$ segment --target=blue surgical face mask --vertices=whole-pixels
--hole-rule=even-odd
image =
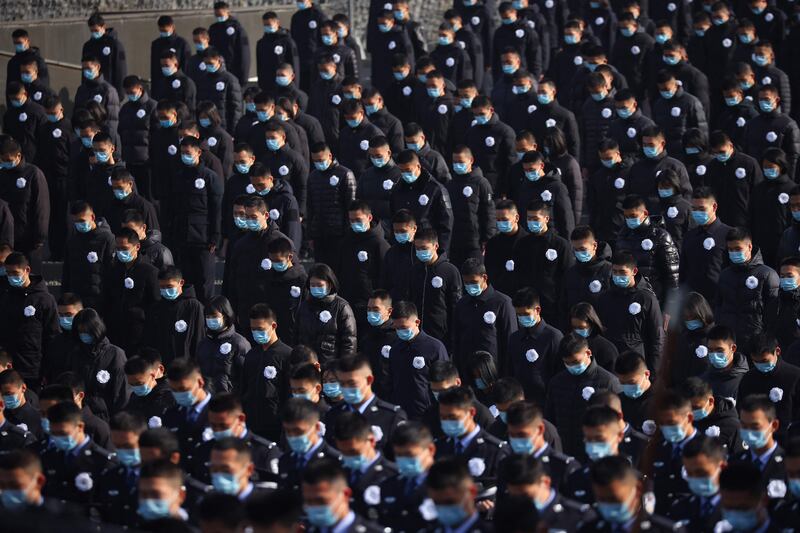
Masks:
[[[724,352],[709,352],[708,357],[710,363],[714,368],[719,369],[725,368],[729,363],[727,356]]]
[[[71,331],[74,317],[70,316],[59,316],[59,324],[62,330],[67,331]]]
[[[746,260],[745,251],[729,251],[728,254],[730,261],[735,264],[744,264]]]
[[[612,275],[612,280],[614,284],[618,287],[623,288],[627,288],[630,284],[630,277],[622,275]]]
[[[69,451],[73,449],[79,444],[76,440],[72,435],[62,436],[51,435],[51,440],[54,446],[58,449],[65,452]]]
[[[195,166],[196,162],[196,161],[193,155],[185,153],[181,153],[181,160],[184,165],[189,166]]]
[[[377,168],[381,168],[385,166],[387,162],[384,158],[380,157],[371,157],[370,159],[372,164]]]
[[[91,334],[85,333],[79,333],[79,338],[83,344],[90,345],[94,344],[94,338]]]
[[[642,223],[641,219],[637,217],[627,217],[625,218],[626,226],[630,229],[635,229],[639,227]]]
[[[354,456],[342,455],[342,466],[347,469],[353,471],[361,471],[366,464],[368,463],[368,459],[362,455],[358,455]]]
[[[612,455],[613,451],[610,443],[606,442],[584,442],[584,448],[587,455],[592,461],[597,461],[605,457]]]
[[[288,261],[273,261],[272,263],[272,267],[274,271],[280,272],[284,272],[289,269],[289,265]]]
[[[529,171],[525,171],[525,175],[528,180],[533,182],[537,181],[541,178],[543,174],[541,170],[539,169],[534,169]]]
[[[394,233],[395,240],[399,243],[401,244],[405,244],[410,242],[411,241],[411,237],[409,233]]]
[[[725,97],[725,102],[728,107],[734,107],[738,105],[740,101],[741,100],[737,97]]]
[[[116,250],[116,256],[118,260],[124,263],[130,263],[133,259],[133,252],[129,250]]]
[[[268,121],[271,117],[273,115],[267,111],[256,111],[256,114],[257,118],[260,122],[264,122]]]
[[[658,44],[662,44],[666,43],[669,39],[669,35],[662,33],[656,33],[655,35],[655,39]]]
[[[16,43],[14,44],[15,50],[15,52],[20,53],[24,52],[28,49],[27,45],[23,43]]]
[[[129,467],[141,464],[141,456],[139,448],[134,449],[118,448],[116,453],[117,455],[117,459],[124,465]]]
[[[315,298],[320,299],[324,298],[328,295],[329,291],[328,286],[326,285],[324,286],[310,286],[310,294]]]
[[[664,90],[659,91],[659,92],[662,98],[667,99],[667,100],[672,99],[675,94],[676,91]]]
[[[387,321],[382,317],[380,312],[374,311],[367,311],[367,317],[368,323],[373,326],[380,326]]]
[[[161,128],[169,128],[173,126],[174,126],[175,122],[173,119],[166,119],[164,120],[159,120],[159,124]],[[91,138],[89,142],[91,146]],[[82,138],[81,137],[82,143],[84,138]],[[88,145],[87,148],[89,147]]]
[[[414,336],[414,330],[410,328],[398,328],[396,331],[397,337],[401,340],[406,341],[410,341]]]
[[[588,338],[590,336],[591,332],[591,328],[574,328],[573,331],[578,335],[584,338]]]
[[[407,183],[411,183],[415,182],[418,178],[413,172],[409,171],[402,171],[401,174],[402,179]]]
[[[208,118],[200,118],[198,121],[199,125],[203,128],[207,128],[212,125],[211,124],[211,120]]]
[[[269,150],[274,152],[279,150],[280,149],[282,145],[280,140],[276,139],[268,138],[270,139],[266,139],[266,145]]]
[[[79,222],[75,222],[74,225],[75,229],[80,233],[86,233],[90,232],[92,228],[91,226],[91,222],[89,221],[81,221]]]
[[[704,408],[699,408],[701,409],[693,409],[692,412],[694,420],[697,421],[705,419],[709,414]]]
[[[367,223],[359,221],[360,222],[354,222],[350,224],[352,230],[356,233],[364,233],[368,231],[369,227],[369,223]]]
[[[752,59],[755,64],[759,66],[765,66],[767,65],[769,61],[768,57],[761,54],[752,54]]]
[[[518,70],[518,66],[511,64],[503,64],[501,68],[503,72],[503,73],[508,75],[513,74]]]
[[[304,453],[308,451],[312,444],[310,438],[308,434],[304,434],[299,436],[286,436],[287,443],[292,452],[299,453]]]
[[[520,438],[513,438],[509,437],[509,443],[513,452],[520,455],[531,455],[535,451],[533,443],[531,439],[526,437]]]
[[[673,443],[677,443],[683,441],[686,437],[686,431],[683,426],[675,424],[677,425],[663,425],[659,427],[666,441]]]
[[[593,93],[595,92],[589,94],[594,101],[598,102],[603,101],[606,97],[608,92],[604,91],[600,91],[602,92]]]
[[[755,529],[759,521],[757,510],[737,510],[722,508],[722,518],[729,523],[733,530],[738,532],[751,531]]]
[[[779,169],[775,167],[770,167],[768,168],[764,168],[763,171],[764,176],[768,179],[776,179],[779,175]]]
[[[140,499],[137,512],[146,521],[151,521],[163,518],[167,518],[170,514],[170,503],[168,500],[158,499]]]
[[[220,66],[218,65],[210,64],[206,64],[206,71],[209,73],[215,73],[219,70]]]
[[[88,68],[84,68],[83,71],[83,76],[88,80],[93,80],[99,75],[92,69]]]
[[[12,276],[8,275],[7,278],[10,285],[14,287],[21,287],[24,283],[24,277],[22,276]]]
[[[660,198],[664,198],[664,199],[672,197],[674,195],[674,191],[670,188],[671,189],[663,189],[659,188],[658,190],[658,194]]]
[[[743,428],[739,431],[744,442],[751,448],[755,449],[755,450],[763,448],[767,445],[769,438],[768,432],[764,431],[745,429]]]
[[[453,165],[453,169],[456,174],[463,175],[469,173],[468,165],[469,164],[465,163],[454,162]]]
[[[590,361],[585,361],[580,363],[569,365],[565,363],[565,367],[570,374],[575,376],[583,374],[586,370],[590,364]]]
[[[95,159],[100,163],[107,163],[110,159],[110,154],[106,152],[101,151],[97,151],[95,152],[94,153]]]
[[[113,189],[113,193],[114,197],[118,200],[123,200],[128,197],[131,193],[133,191],[128,191],[124,189]]]
[[[774,370],[776,366],[776,362],[754,362],[753,364],[759,372],[764,373],[769,373]]]
[[[329,167],[332,161],[328,160],[323,160],[325,161],[315,161],[314,164],[316,169],[320,171],[326,171]]]
[[[788,486],[791,493],[796,499],[800,499],[800,478],[788,478]]]
[[[448,46],[452,43],[452,39],[446,36],[439,36],[438,41],[439,45],[444,46]]]
[[[449,437],[454,438],[460,437],[462,435],[466,432],[466,428],[463,420],[453,420],[441,419],[441,426],[443,433]]]
[[[21,81],[26,84],[32,83],[34,79],[32,74],[25,72],[27,73],[21,73],[20,76]]]
[[[400,81],[406,78],[407,74],[405,72],[399,71],[393,71],[393,76],[395,80]]]
[[[720,162],[727,162],[730,158],[732,154],[727,152],[722,152],[715,154],[715,159]]]
[[[643,151],[644,155],[648,158],[653,158],[657,157],[660,153],[661,151],[660,147],[647,146],[643,146]]]
[[[378,24],[378,28],[380,32],[384,33],[388,33],[392,28],[392,26],[388,24]]]
[[[211,474],[212,485],[216,491],[224,494],[235,495],[237,494],[239,490],[240,482],[237,475],[233,473],[215,472]]]
[[[270,340],[270,334],[268,330],[252,330],[252,336],[255,342],[260,345],[266,345]]]
[[[143,384],[141,385],[131,386],[132,391],[136,396],[143,397],[148,395],[152,390],[154,388],[147,384]]]
[[[620,108],[616,108],[616,112],[619,117],[623,119],[626,119],[630,117],[633,113],[631,110],[626,107],[622,107]]]
[[[641,384],[622,384],[622,390],[625,395],[630,398],[635,399],[641,397],[645,392]]]
[[[625,37],[630,37],[634,35],[635,33],[635,29],[626,27],[620,29],[620,33]]]
[[[325,35],[321,35],[321,40],[324,45],[329,46],[333,45],[334,43],[334,39],[333,35],[323,34]]]
[[[565,34],[564,37],[564,42],[568,45],[572,45],[577,43],[578,41],[578,36],[573,34]]]
[[[475,116],[475,120],[477,125],[486,125],[490,121],[491,115],[486,115],[480,114],[482,115],[477,115]]]
[[[457,505],[436,505],[437,519],[440,523],[447,527],[452,527],[462,523],[468,518],[467,513],[461,505],[455,504]]]
[[[334,525],[337,519],[331,507],[327,505],[304,505],[303,508],[307,516],[309,522],[314,526],[327,529]]]
[[[161,288],[160,291],[161,297],[168,300],[176,300],[180,293],[178,287],[169,287],[165,288]]]
[[[247,112],[252,113],[256,113],[256,106],[254,102],[246,102],[245,104],[245,108]]]
[[[326,397],[331,398],[337,398],[342,395],[340,383],[336,382],[329,382],[323,384],[323,392]]]
[[[184,407],[190,407],[196,402],[196,398],[192,392],[193,391],[183,391],[179,392],[173,391],[172,392],[173,397],[178,405]]]
[[[208,317],[204,319],[207,328],[212,331],[218,331],[222,329],[224,325],[224,319],[215,317]]]
[[[704,324],[702,320],[696,319],[692,319],[694,320],[689,320],[684,322],[685,326],[688,330],[693,331],[697,330],[703,327]]]
[[[423,263],[427,263],[431,261],[433,257],[433,251],[429,249],[416,249],[415,252],[416,257]]]
[[[361,124],[362,120],[362,119],[358,118],[360,119],[346,119],[346,121],[347,125],[351,128],[356,128]]]
[[[797,289],[798,285],[797,279],[793,277],[780,277],[780,288],[784,291],[788,292]]]
[[[601,162],[604,167],[609,168],[613,168],[616,164],[616,160],[614,159],[601,159]]]
[[[242,174],[248,174],[250,169],[252,165],[248,163],[236,163],[235,167],[237,171],[238,172]]]
[[[9,170],[15,168],[17,165],[17,163],[12,161],[11,162],[7,161],[4,161],[0,162],[0,169]]]
[[[538,93],[537,96],[537,100],[540,104],[545,105],[549,104],[553,101],[553,97],[550,95],[546,93]]]
[[[702,211],[692,210],[691,214],[693,219],[697,224],[701,226],[705,226],[709,222],[710,216],[708,212]]]
[[[748,34],[744,33],[746,34],[739,34],[738,37],[740,42],[744,44],[750,44],[754,39],[752,35]]]
[[[21,401],[17,395],[2,395],[3,400],[6,408],[12,410],[17,408],[21,405]]]
[[[352,405],[359,404],[364,401],[364,397],[363,392],[359,389],[355,387],[342,387],[341,391],[345,402]]]
[[[517,315],[517,319],[520,327],[525,328],[531,328],[535,326],[537,322],[536,318],[531,315]]]
[[[412,479],[417,477],[424,473],[423,465],[421,459],[417,457],[406,457],[396,456],[396,464],[401,476],[407,479]]]
[[[759,101],[759,107],[761,111],[768,113],[773,111],[775,107],[775,105],[769,100],[762,99],[760,100]]]
[[[265,25],[263,30],[265,34],[273,34],[277,32],[278,28],[277,26],[267,25]]]
[[[793,220],[797,222],[800,222],[800,211],[793,211],[791,212]]]
[[[471,296],[476,297],[482,293],[484,289],[477,283],[472,283],[470,284],[464,284],[465,291]]]
[[[527,221],[527,229],[532,233],[537,234],[541,233],[544,229],[542,222],[538,221]]]
[[[50,123],[57,123],[60,119],[60,117],[58,115],[54,114],[47,114],[47,118]]]

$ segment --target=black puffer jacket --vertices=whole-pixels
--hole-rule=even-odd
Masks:
[[[127,402],[130,393],[124,370],[124,366],[127,359],[124,351],[119,347],[111,343],[106,336],[89,346],[80,342],[77,348],[70,354],[71,370],[79,375],[83,380],[86,388],[84,401],[94,414],[107,422],[113,415],[122,410]]]
[[[206,383],[206,388],[212,395],[224,392],[231,392],[240,386],[244,366],[245,354],[251,349],[251,345],[246,338],[236,332],[235,326],[231,326],[219,333],[207,330],[205,335],[200,341],[197,348],[197,361]]]
[[[106,124],[112,138],[116,138],[118,134],[119,117],[120,109],[120,101],[118,93],[113,84],[105,79],[102,74],[93,80],[83,79],[75,95],[75,108],[83,108],[90,101],[94,101],[102,105],[105,109],[107,113],[107,120]]]
[[[39,276],[31,276],[31,284],[26,288],[8,287],[0,296],[0,341],[13,359],[14,367],[30,386],[38,383],[43,352],[50,344],[52,339],[60,332],[55,299],[48,291],[46,282]]]
[[[514,194],[512,198],[522,213],[533,200],[540,200],[546,203],[550,209],[550,225],[561,236],[569,238],[575,226],[575,216],[568,188],[562,180],[559,171],[555,170],[548,173],[534,182],[524,177],[518,187],[513,187]]]
[[[675,350],[671,352],[669,360],[665,362],[669,367],[669,386],[679,386],[686,378],[701,375],[709,368],[708,356],[708,343],[707,334],[713,324],[693,331],[681,326]]]
[[[256,64],[259,87],[266,92],[275,89],[277,85],[275,79],[278,67],[285,62],[292,65],[295,76],[295,83],[299,83],[300,69],[300,59],[297,46],[287,29],[280,28],[276,33],[264,33],[263,37],[258,40],[256,47]]]
[[[660,205],[657,190],[657,182],[656,177],[662,170],[671,169],[678,174],[680,186],[680,192],[687,200],[691,200],[692,188],[686,168],[682,162],[667,155],[664,149],[659,155],[653,158],[644,157],[631,166],[626,192],[628,194],[635,194],[645,198],[648,211],[652,213],[659,212]]]
[[[744,143],[744,150],[758,160],[762,158],[765,151],[769,148],[775,147],[783,149],[786,154],[789,167],[787,173],[791,179],[795,179],[798,159],[800,155],[800,131],[796,122],[787,115],[777,111],[769,113],[761,113],[748,123]]]
[[[548,128],[557,127],[564,133],[568,152],[576,158],[580,157],[581,153],[580,147],[581,141],[577,120],[573,112],[562,106],[556,101],[546,104],[542,104],[538,102],[529,105],[526,109],[527,114],[520,117],[516,112],[507,122],[518,131],[522,129],[530,129],[538,139],[542,139]],[[512,104],[511,109],[516,111],[516,106]]]
[[[154,114],[157,102],[149,97],[145,92],[137,102],[128,100],[120,109],[118,132],[121,140],[125,160],[128,164],[139,165],[147,163],[149,154],[149,147],[150,129],[156,127]]]
[[[453,227],[452,248],[463,252],[477,250],[489,240],[496,232],[495,206],[494,207],[492,188],[488,181],[483,175],[480,168],[475,167],[468,175],[455,175],[453,180],[446,185],[452,204],[454,223]]]
[[[357,350],[356,332],[357,332],[355,316],[348,302],[336,294],[330,294],[321,300],[310,296],[300,304],[297,315],[297,329],[294,342],[306,344],[316,351],[323,366],[330,361],[346,356],[355,354]]]
[[[568,316],[569,311],[576,303],[587,302],[596,307],[600,295],[609,288],[611,277],[611,248],[607,243],[600,241],[596,253],[592,260],[586,263],[576,262],[566,270],[562,284],[562,294],[559,300],[560,315],[565,321]]]
[[[195,359],[197,346],[203,336],[204,328],[203,306],[197,299],[194,287],[186,284],[177,299],[172,301],[164,298],[155,303],[148,314],[146,323],[144,344],[158,350],[166,367],[173,359],[183,358]]]
[[[779,307],[778,297],[779,287],[779,278],[776,272],[764,264],[760,251],[754,246],[751,260],[743,265],[731,265],[720,273],[716,300],[714,304],[714,312],[717,323],[729,327],[735,332],[738,346],[744,350],[748,350],[747,342],[763,331],[774,331]]]
[[[88,233],[73,232],[67,242],[62,272],[62,291],[77,293],[82,298],[84,306],[96,308],[100,302],[103,289],[102,281],[105,268],[110,265],[114,256],[115,238],[108,225],[101,219],[94,230]]]
[[[7,202],[14,218],[14,243],[17,250],[30,250],[35,246],[44,243],[47,238],[50,212],[50,200],[47,182],[42,172],[37,167],[23,162],[15,168],[8,170],[0,170],[0,197]]]
[[[618,142],[623,160],[630,166],[635,162],[642,158],[641,133],[646,128],[654,125],[653,120],[645,115],[637,108],[633,115],[625,119],[617,117],[612,122],[607,136]]]
[[[200,128],[201,138],[209,151],[220,160],[222,167],[222,174],[220,177],[224,179],[233,172],[233,151],[234,145],[232,136],[220,126],[210,126],[207,128]]]
[[[471,149],[475,159],[474,166],[479,167],[492,187],[496,188],[501,176],[505,176],[517,158],[514,147],[514,130],[499,119],[497,115],[493,114],[486,125],[474,124],[466,134],[466,144]]]
[[[708,132],[707,116],[699,100],[679,87],[671,99],[658,98],[653,104],[653,120],[664,130],[667,153],[680,153],[682,148],[682,136],[690,128],[698,128],[706,139]]]
[[[637,259],[639,274],[647,278],[660,301],[664,301],[666,295],[669,290],[678,286],[679,274],[679,255],[678,250],[669,233],[662,227],[663,221],[660,217],[647,217],[637,229],[631,229],[626,226],[622,228],[616,242],[616,249],[630,251]]]
[[[460,274],[457,268],[447,260],[440,257],[434,264],[428,265],[416,260],[411,271],[409,283],[410,298],[417,308],[421,322],[420,327],[428,334],[440,340],[447,346],[451,346],[452,330],[455,306],[462,296],[462,282]]]
[[[340,283],[340,292],[358,313],[366,310],[367,302],[373,290],[380,286],[379,280],[384,256],[390,247],[385,239],[382,227],[378,224],[374,224],[364,233],[347,232],[341,241],[339,249],[339,263],[335,270]]]
[[[437,232],[440,248],[440,253],[446,253],[450,245],[453,223],[453,215],[449,195],[445,187],[435,180],[426,170],[422,169],[419,178],[410,184],[401,180],[393,187],[390,202],[390,211],[394,213],[400,209],[409,209],[413,213],[419,227],[431,227]]]
[[[208,100],[212,102],[220,112],[221,126],[228,131],[232,132],[242,114],[242,93],[240,84],[235,75],[227,71],[223,64],[216,73],[205,72],[201,77],[197,85],[197,95],[198,101]]]
[[[369,142],[374,138],[383,135],[383,132],[365,117],[358,126],[354,128],[347,126],[340,128],[340,134],[337,155],[342,164],[351,169],[356,176],[360,176],[365,170],[371,166],[368,152],[369,146]]]
[[[309,175],[307,205],[309,216],[308,226],[310,230],[310,239],[317,240],[331,238],[339,238],[343,235],[348,224],[347,213],[348,206],[356,198],[356,180],[352,171],[334,160],[326,170],[322,171],[316,169]]]
[[[401,178],[401,171],[391,158],[384,166],[379,168],[371,165],[358,177],[356,189],[356,197],[368,203],[372,211],[374,217],[382,222],[386,231],[389,232],[392,213],[390,209],[390,198],[393,189]]]
[[[792,218],[789,201],[790,193],[797,183],[784,174],[780,174],[776,179],[766,179],[754,187],[751,197],[750,208],[752,213],[750,229],[752,233],[754,244],[761,249],[766,263],[777,268],[778,264],[776,260],[779,241],[785,229],[790,226]]]
[[[630,167],[623,162],[609,169],[602,165],[597,171],[590,175],[587,185],[587,204],[589,211],[589,223],[596,233],[596,238],[605,241],[614,241],[620,229],[625,225],[622,203],[630,189],[629,182]]]
[[[123,90],[123,80],[128,75],[126,53],[125,49],[114,28],[107,28],[104,34],[98,39],[91,38],[83,44],[82,53],[82,57],[89,56],[95,56],[99,61],[100,65],[100,69],[104,77],[119,91]]]
[[[598,153],[598,147],[601,141],[607,137],[611,124],[615,117],[613,93],[609,93],[602,101],[596,101],[592,98],[587,98],[581,106],[578,120],[581,138],[581,152],[580,159],[582,167],[594,170],[600,165]]]

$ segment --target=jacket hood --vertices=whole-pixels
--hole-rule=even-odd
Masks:
[[[714,396],[715,404],[713,412],[709,418],[713,418],[715,420],[726,418],[738,419],[738,414],[735,408],[736,404],[731,398],[729,398]]]
[[[147,234],[145,242],[150,241],[154,243],[161,242],[162,238],[162,235],[159,229],[152,229],[147,232]]]
[[[41,275],[30,275],[30,286],[23,288],[19,288],[11,287],[11,290],[24,291],[28,293],[28,294],[48,292],[47,284]]]
[[[606,260],[610,261],[612,255],[612,251],[610,246],[607,242],[603,241],[598,241],[597,252],[595,258],[596,261],[601,260]]]

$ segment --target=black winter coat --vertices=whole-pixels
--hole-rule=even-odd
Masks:
[[[409,209],[413,213],[419,227],[429,227],[437,231],[440,249],[440,253],[446,253],[450,245],[453,226],[453,214],[449,195],[446,188],[434,179],[426,170],[422,169],[421,173],[417,180],[411,183],[401,180],[393,187],[390,199],[390,212],[394,213],[401,209]]]
[[[169,203],[171,219],[169,227],[173,239],[186,247],[203,247],[211,244],[219,245],[221,235],[221,205],[223,189],[222,178],[201,164],[195,167],[184,166],[180,173],[172,177],[172,195]]]
[[[127,360],[125,351],[112,343],[105,337],[88,346],[81,342],[77,348],[70,354],[71,370],[79,375],[83,380],[86,387],[84,401],[94,414],[106,422],[115,414],[123,409],[127,403],[130,392],[123,366]]]
[[[105,270],[111,263],[114,257],[115,249],[115,237],[108,225],[102,219],[97,222],[96,228],[88,233],[73,232],[67,241],[62,272],[62,291],[76,293],[80,296],[85,307],[97,308],[102,301],[103,289],[103,277]]]
[[[508,348],[508,374],[516,377],[521,383],[526,397],[544,406],[545,400],[546,385],[552,377],[563,369],[559,349],[563,334],[559,330],[540,320],[531,328],[520,328],[510,336]]]
[[[589,224],[594,229],[597,239],[608,242],[613,242],[619,232],[625,224],[622,203],[624,199],[630,192],[630,167],[624,163],[620,163],[609,169],[604,166],[599,167],[597,171],[590,175],[587,186],[587,203],[589,210]]]
[[[752,367],[741,379],[738,389],[738,397],[743,399],[752,394],[763,394],[768,396],[775,406],[777,417],[780,421],[780,425],[776,433],[779,440],[784,438],[791,423],[798,420],[800,405],[800,368],[785,361],[779,357],[775,368],[766,374]]]
[[[664,131],[666,142],[666,152],[675,154],[680,153],[683,146],[682,141],[683,136],[686,131],[693,128],[698,128],[705,138],[708,134],[708,128],[707,115],[704,110],[701,103],[696,97],[679,87],[671,99],[658,98],[653,102],[652,118]]]
[[[452,248],[463,251],[477,251],[496,233],[496,224],[492,187],[479,168],[475,167],[468,175],[461,175],[455,174],[454,179],[445,186],[451,199],[453,214],[453,225]]]
[[[308,177],[308,195],[307,204],[309,216],[308,226],[311,240],[324,240],[330,238],[341,238],[349,225],[347,211],[349,205],[356,197],[356,180],[352,171],[334,160],[326,171],[315,170]]]
[[[791,191],[797,184],[785,174],[781,174],[777,179],[766,179],[754,187],[750,203],[751,214],[751,222],[750,229],[752,233],[754,245],[758,246],[761,250],[766,263],[778,269],[777,257],[779,241],[785,229],[790,226],[792,218],[789,202],[789,195]]]
[[[129,100],[120,108],[118,132],[122,142],[122,148],[125,160],[129,165],[142,165],[148,162],[150,130],[156,128],[156,121],[155,110],[157,102],[144,93],[139,100],[135,102]]]
[[[132,263],[123,263],[115,260],[107,270],[103,283],[104,291],[103,315],[108,331],[108,337],[127,351],[138,348],[143,338],[146,319],[151,308],[160,297],[158,281],[158,270],[143,256],[139,255]]]
[[[612,122],[607,135],[618,143],[623,160],[629,166],[642,158],[641,133],[643,130],[655,124],[651,118],[646,116],[638,108],[632,115],[625,119],[617,117]]]
[[[278,224],[284,234],[288,236],[296,251],[301,249],[302,243],[302,228],[300,218],[301,216],[298,201],[294,195],[291,185],[287,182],[282,180],[277,180],[267,196],[263,197],[266,202],[269,209],[269,215],[270,219]]]
[[[225,70],[225,66],[221,66],[216,73],[205,72],[197,84],[197,101],[211,101],[220,112],[221,126],[228,131],[232,132],[242,114],[242,95],[241,86],[235,74]]]
[[[410,285],[413,268],[418,261],[416,258],[413,242],[403,243],[398,243],[393,235],[389,239],[391,246],[384,257],[383,268],[381,275],[380,287],[388,291],[394,301],[404,301],[410,299]]]
[[[680,192],[687,200],[691,200],[692,188],[686,168],[680,161],[667,155],[666,151],[662,151],[659,155],[654,158],[644,157],[631,166],[626,190],[626,194],[636,194],[645,198],[648,211],[652,213],[659,212],[660,205],[657,190],[657,174],[666,169],[674,170],[678,174],[680,187]]]
[[[663,221],[658,217],[647,217],[638,228],[632,229],[625,227],[621,229],[616,241],[616,249],[630,251],[637,259],[639,273],[648,280],[659,301],[664,301],[668,292],[672,289],[677,288],[679,279],[679,256],[678,249],[666,229],[662,227]]]
[[[119,89],[115,88],[116,84],[101,74],[93,80],[82,79],[81,83],[75,95],[75,108],[85,107],[86,103],[92,100],[100,104],[105,108],[107,115],[107,120],[106,125],[112,138],[116,137],[118,133],[118,127],[120,107]]]
[[[240,22],[235,17],[228,17],[226,21],[213,23],[208,29],[211,46],[215,47],[223,56],[226,68],[235,76],[241,87],[245,86],[249,78],[250,62],[250,48],[248,35]],[[236,123],[232,121],[231,126]]]
[[[346,232],[340,243],[339,253],[340,262],[336,271],[340,286],[339,290],[342,297],[348,301],[356,313],[365,312],[367,303],[373,290],[380,286],[380,276],[385,255],[390,246],[384,238],[382,229],[380,225],[372,225],[365,233],[356,233],[351,230]],[[358,318],[360,323],[363,319],[363,315]]]
[[[247,416],[249,430],[276,440],[280,432],[279,412],[288,397],[291,347],[278,339],[267,346],[255,345],[245,356],[241,385],[239,389],[244,410]]]
[[[679,268],[681,281],[687,282],[691,290],[701,293],[709,302],[713,302],[717,291],[717,284],[721,271],[728,263],[726,243],[726,237],[731,227],[723,223],[717,218],[710,224],[706,226],[698,226],[688,231],[685,236],[680,253],[681,264]]]
[[[563,324],[567,323],[570,309],[575,305],[581,302],[587,302],[596,307],[601,294],[607,290],[611,283],[611,250],[607,243],[600,241],[595,255],[587,264],[577,261],[566,270],[562,284],[562,293],[559,299],[559,317]]]
[[[309,296],[301,303],[297,313],[297,329],[294,342],[306,344],[319,354],[320,363],[324,365],[331,361],[346,356],[355,354],[357,350],[356,333],[356,321],[352,309],[347,301],[335,294],[330,294],[324,298],[319,299]]]
[[[245,355],[251,350],[251,345],[246,338],[236,331],[235,326],[231,325],[220,333],[206,330],[205,335],[200,341],[197,347],[197,362],[206,384],[206,388],[212,395],[227,392],[231,392],[239,388],[244,375],[244,369]]]
[[[724,223],[734,227],[750,227],[752,212],[752,196],[756,187],[763,181],[762,172],[759,161],[744,153],[736,151],[727,162],[723,163],[715,159],[711,160],[707,165],[706,180],[714,190],[718,205],[717,215]]]
[[[546,203],[550,209],[550,226],[562,237],[569,238],[575,226],[575,216],[568,188],[562,181],[558,171],[551,171],[535,181],[525,178],[519,186],[515,188],[513,198],[523,219],[522,214],[533,200],[540,200]]]
[[[495,189],[502,176],[506,175],[511,166],[515,163],[516,159],[514,132],[508,125],[500,121],[499,117],[493,114],[488,123],[484,125],[474,124],[467,133],[466,144],[471,150],[475,159],[474,165],[480,168],[491,186]]]
[[[297,45],[287,29],[280,28],[276,33],[264,33],[263,37],[258,40],[256,47],[256,64],[259,87],[265,91],[270,91],[276,88],[277,84],[275,80],[278,67],[285,63],[292,65],[295,76],[295,83],[299,84],[301,72],[300,67],[300,58]]]
[[[12,137],[20,144],[23,156],[26,161],[35,161],[37,152],[37,138],[39,129],[47,123],[47,119],[44,111],[42,107],[34,102],[29,97],[22,106],[18,108],[9,105],[3,117],[3,132]]]
[[[710,385],[715,396],[737,400],[739,386],[740,382],[749,369],[747,358],[741,353],[737,351],[734,355],[730,367],[719,369],[711,365],[706,369],[705,373],[700,376],[702,380]]]
[[[69,120],[63,119],[55,123],[48,122],[39,129],[37,143],[37,159],[35,163],[42,171],[47,178],[52,190],[56,188],[66,195],[66,179],[69,174],[70,158],[76,136]]]
[[[386,231],[390,231],[392,212],[390,208],[390,199],[393,190],[401,178],[401,171],[391,158],[383,167],[376,167],[372,165],[364,170],[358,178],[355,193],[355,197],[368,203],[372,211],[374,217],[381,221]]]
[[[515,131],[522,129],[530,129],[537,139],[542,139],[548,128],[557,127],[564,133],[568,152],[578,159],[581,155],[581,139],[577,121],[573,112],[561,105],[557,100],[547,104],[537,102],[526,107],[527,116],[520,117],[515,113],[517,120],[523,120],[524,127],[514,127]],[[513,125],[514,120],[509,120],[509,125]]]
[[[182,358],[195,359],[198,344],[203,337],[204,329],[204,322],[203,305],[197,300],[194,287],[186,284],[176,300],[170,300],[163,298],[155,303],[148,313],[145,331],[144,345],[156,349],[160,355],[165,366],[175,359]]]
[[[83,44],[81,57],[92,56],[96,57],[100,63],[100,71],[103,77],[119,92],[124,91],[123,82],[128,73],[126,53],[125,49],[114,28],[107,28],[103,36],[98,39],[91,38]],[[76,97],[76,106],[78,105]]]
[[[499,232],[487,242],[484,257],[484,262],[490,282],[495,289],[507,295],[512,296],[517,288],[515,268],[515,264],[512,258],[515,246],[520,240],[528,235],[520,225],[517,232],[511,235]]]
[[[759,161],[761,160],[765,151],[769,148],[775,147],[783,149],[786,155],[789,168],[787,173],[791,179],[796,179],[797,164],[800,153],[800,131],[796,122],[784,113],[777,111],[769,113],[762,113],[748,122],[744,143],[744,150]]]
[[[606,98],[598,102],[589,96],[582,104],[578,119],[581,142],[581,152],[580,159],[582,167],[594,170],[600,166],[598,151],[599,144],[608,134],[612,122],[615,116],[614,109],[613,93],[609,93]]]
[[[398,339],[390,346],[389,369],[392,392],[391,403],[398,405],[406,412],[410,419],[416,420],[420,419],[434,402],[430,388],[429,367],[434,361],[446,361],[450,359],[444,346],[441,342],[422,331],[408,342]]]
[[[456,306],[462,295],[462,281],[458,268],[444,258],[440,257],[431,266],[415,259],[410,275],[408,287],[410,300],[415,304],[421,322],[420,327],[428,334],[444,343],[448,348],[452,347],[452,340]]]
[[[184,103],[190,112],[194,113],[197,101],[197,87],[195,81],[181,70],[166,78],[160,75],[153,84],[151,90],[153,98],[157,100],[166,99]]]
[[[368,150],[370,141],[377,136],[382,136],[383,132],[365,117],[360,124],[355,128],[347,126],[341,128],[340,132],[337,156],[342,165],[352,170],[358,178],[364,171],[372,165],[369,158]]]
[[[0,198],[7,202],[14,220],[14,244],[17,250],[29,252],[36,246],[42,244],[47,240],[50,211],[50,202],[48,186],[44,175],[36,166],[23,162],[16,167],[8,170],[0,169]]]
[[[31,275],[29,287],[23,288],[7,287],[0,295],[0,318],[0,341],[11,357],[15,368],[31,388],[35,388],[39,382],[40,366],[43,356],[43,352],[60,331],[55,299],[48,291],[46,283],[41,276]]]

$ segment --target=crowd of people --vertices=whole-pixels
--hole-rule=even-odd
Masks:
[[[48,63],[24,28],[11,33],[16,53],[8,62],[0,160],[0,531],[295,532],[637,532],[662,531],[769,533],[800,531],[800,164],[800,106],[791,104],[800,89],[800,5],[790,0],[513,0],[456,0],[439,21],[413,21],[409,0],[371,1],[363,46],[345,14],[328,15],[311,0],[298,0],[288,29],[268,10],[252,65],[248,34],[224,1],[214,3],[214,24],[180,37],[170,16],[159,16],[147,73],[128,74],[125,46],[100,13],[90,16],[72,114],[49,84]],[[60,281],[42,277],[45,260],[63,262]],[[221,289],[216,284],[218,262],[224,262]]]

